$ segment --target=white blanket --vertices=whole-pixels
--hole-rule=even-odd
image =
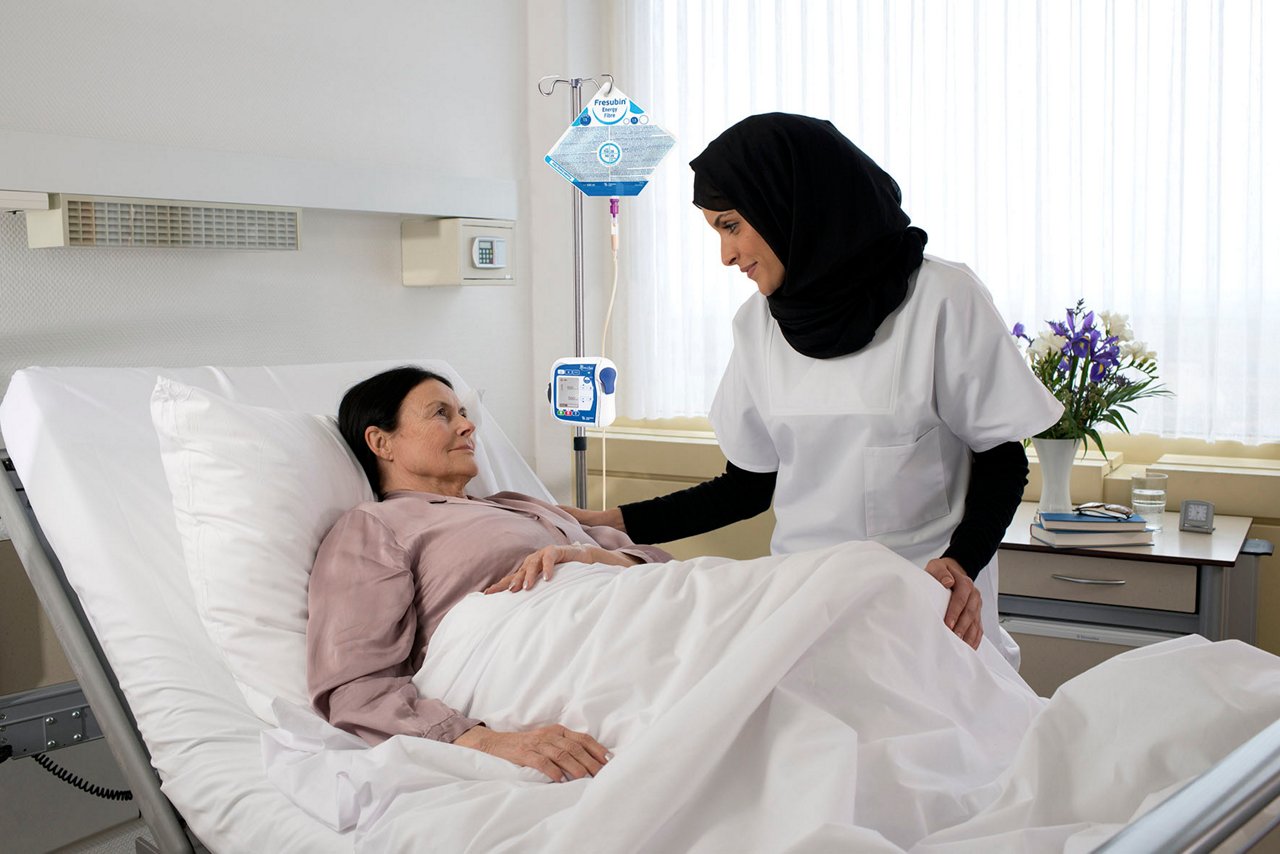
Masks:
[[[442,622],[415,683],[423,695],[434,696],[502,731],[557,723],[591,733],[615,754],[595,779],[553,784],[540,774],[466,748],[400,736],[371,749],[304,710],[277,705],[282,727],[263,736],[268,776],[300,806],[337,830],[353,830],[363,851],[641,851],[744,852],[1086,850],[1280,716],[1280,659],[1239,643],[1187,638],[1127,653],[1067,683],[1050,702],[1037,698],[987,642],[975,654],[940,622],[947,594],[933,579],[876,544],[853,543],[818,551],[744,562],[713,558],[625,569],[569,564],[530,592],[468,596]]]

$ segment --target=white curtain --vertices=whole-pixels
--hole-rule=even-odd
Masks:
[[[649,187],[627,210],[619,341],[626,370],[625,415],[652,418],[706,414],[731,347],[730,318],[753,287],[742,275],[720,267],[716,238],[691,203],[690,160],[725,127],[752,113],[780,110],[828,118],[899,180],[908,214],[929,233],[928,253],[970,265],[990,288],[1006,320],[1037,329],[1083,297],[1091,307],[1128,314],[1135,335],[1157,351],[1162,378],[1177,396],[1143,402],[1129,424],[1135,432],[1251,443],[1280,440],[1280,373],[1271,343],[1280,335],[1280,62],[1264,53],[1280,45],[1280,8],[1269,0],[1159,2],[1084,0],[623,0],[617,6],[618,84],[679,140]]]

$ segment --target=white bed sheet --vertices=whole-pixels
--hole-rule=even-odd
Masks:
[[[1067,683],[1049,702],[1036,697],[988,642],[975,654],[941,624],[948,594],[918,569],[877,544],[853,542],[822,550],[744,561],[710,558],[625,569],[567,564],[557,579],[526,592],[468,596],[441,622],[415,683],[420,691],[506,731],[554,723],[592,731],[616,756],[594,779],[551,785],[537,774],[452,745],[398,736],[370,750],[301,708],[279,716],[285,726],[266,735],[268,774],[304,808],[336,827],[353,827],[361,852],[753,852],[887,852],[919,854],[1087,851],[1280,715],[1280,659],[1236,641],[1212,643],[1193,635],[1125,653]]]
[[[252,405],[333,414],[345,388],[379,371],[402,364],[415,363],[454,378],[462,397],[472,390],[446,362],[412,359],[297,366],[219,368],[31,368],[15,373],[0,409],[0,433],[43,529],[84,606],[145,739],[166,793],[201,841],[214,851],[279,851],[287,848],[318,852],[352,850],[350,838],[331,831],[294,806],[264,775],[259,739],[265,725],[251,713],[197,616],[148,404],[158,374]],[[487,480],[496,487],[551,498],[523,459],[480,405],[483,426],[478,457]]]

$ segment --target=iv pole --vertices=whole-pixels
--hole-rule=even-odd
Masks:
[[[585,357],[584,332],[584,296],[582,194],[576,187],[571,187],[574,275],[575,357]],[[585,508],[587,504],[586,428],[575,425],[573,441],[575,506]],[[594,78],[562,78],[554,75],[539,79],[537,86],[539,94],[550,97],[558,84],[568,84],[571,90],[571,123],[576,121],[582,110],[582,85],[587,82],[600,85]],[[607,86],[612,87],[613,75],[601,73],[602,77],[607,78]]]

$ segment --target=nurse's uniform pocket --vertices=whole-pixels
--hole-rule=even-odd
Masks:
[[[866,531],[869,537],[916,527],[950,513],[941,452],[939,428],[935,427],[910,445],[879,447],[869,447],[864,450]]]

